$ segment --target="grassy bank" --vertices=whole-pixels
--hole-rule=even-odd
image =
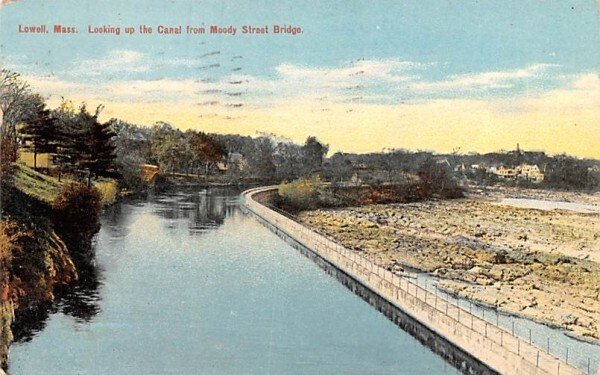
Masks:
[[[75,256],[82,254],[81,249],[88,247],[92,237],[99,228],[98,220],[103,194],[96,188],[76,183],[67,179],[60,181],[56,178],[42,174],[23,166],[15,165],[8,171],[3,172],[1,181],[0,254],[0,366],[6,366],[9,345],[12,340],[11,324],[19,311],[31,309],[54,300],[54,290],[57,286],[72,283],[77,277]],[[106,199],[111,199],[111,189],[107,187]]]

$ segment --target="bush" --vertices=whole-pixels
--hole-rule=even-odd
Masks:
[[[88,247],[92,237],[99,231],[100,227],[99,221],[101,210],[102,195],[98,189],[94,187],[79,183],[70,183],[64,187],[52,203],[52,207],[55,217],[56,230],[60,237],[63,238],[72,254],[75,249],[81,249],[84,247]]]
[[[100,181],[95,184],[95,186],[101,194],[101,205],[104,206],[110,205],[116,202],[118,192],[118,188],[117,184],[115,180],[107,180],[105,181]]]
[[[429,191],[420,183],[408,183],[405,184],[381,187],[372,187],[363,194],[360,200],[361,204],[379,204],[402,203],[407,203],[420,201],[429,198]]]
[[[436,195],[442,199],[453,199],[463,197],[463,190],[453,178],[448,165],[429,158],[419,167],[418,175],[421,181],[421,187],[425,192],[425,196],[432,196]]]
[[[289,206],[294,209],[301,210],[314,209],[320,206],[319,195],[323,184],[319,177],[312,177],[310,178],[306,178],[295,180],[291,182],[280,185],[278,192],[279,195],[282,199],[284,204]]]
[[[132,191],[136,193],[140,193],[145,192],[148,188],[148,183],[145,179],[140,167],[140,163],[135,160],[131,160],[127,159],[119,163],[119,171],[122,177],[121,183],[123,188]]]

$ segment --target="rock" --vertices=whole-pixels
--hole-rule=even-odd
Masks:
[[[492,285],[493,283],[493,281],[487,278],[480,277],[475,280],[476,284],[484,286]]]
[[[503,280],[504,272],[503,268],[501,266],[495,265],[489,270],[489,276],[493,279],[497,281],[501,281]]]

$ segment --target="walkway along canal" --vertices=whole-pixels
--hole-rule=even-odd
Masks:
[[[463,372],[472,373],[497,372],[503,374],[585,374],[581,370],[520,338],[500,326],[492,324],[430,291],[379,266],[325,237],[307,228],[283,214],[264,206],[253,199],[253,195],[277,188],[275,186],[248,190],[242,196],[244,207],[269,228],[301,251],[353,291],[378,309],[394,322],[448,360]]]

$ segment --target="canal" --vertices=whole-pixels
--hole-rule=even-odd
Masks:
[[[238,205],[240,191],[228,189],[191,190],[155,196],[143,201],[118,205],[106,212],[95,245],[95,260],[81,269],[82,277],[77,284],[61,292],[55,303],[16,322],[16,340],[10,351],[9,374],[245,374],[455,374],[456,370],[316,266],[252,218],[243,214]]]

